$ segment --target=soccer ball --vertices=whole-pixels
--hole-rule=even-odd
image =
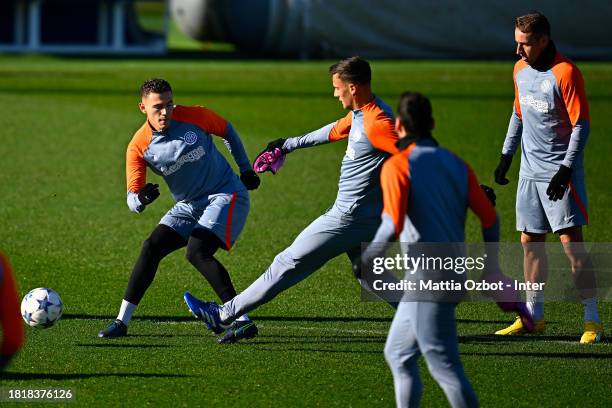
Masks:
[[[21,313],[24,320],[29,326],[41,328],[47,328],[53,325],[58,321],[62,314],[64,309],[63,303],[58,293],[51,289],[47,288],[37,288],[30,291],[23,299],[21,303]]]

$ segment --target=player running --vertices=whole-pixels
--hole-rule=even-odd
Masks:
[[[382,207],[379,173],[383,161],[397,151],[392,109],[371,92],[371,70],[368,62],[358,57],[353,57],[339,61],[330,67],[334,95],[349,112],[344,118],[305,135],[286,139],[280,139],[270,143],[264,152],[270,153],[278,149],[285,154],[295,150],[348,139],[348,145],[342,163],[337,197],[332,207],[303,230],[290,246],[276,256],[273,262],[261,276],[243,292],[221,306],[211,302],[201,302],[187,291],[184,296],[187,305],[193,314],[203,320],[210,330],[219,330],[231,323],[239,316],[273,299],[276,295],[303,280],[334,257],[346,252],[351,262],[360,256],[362,242],[371,240],[376,231]],[[235,341],[245,336],[229,328],[228,340]],[[367,284],[358,276],[360,282],[367,290]]]
[[[153,280],[160,261],[170,253],[186,245],[186,258],[207,280],[222,302],[232,299],[236,294],[227,270],[214,256],[219,247],[229,251],[245,225],[249,207],[248,191],[259,187],[259,178],[251,168],[241,140],[231,124],[217,114],[206,108],[174,105],[172,89],[164,79],[152,79],[144,82],[141,88],[140,109],[148,119],[134,135],[127,149],[126,165],[127,175],[127,203],[130,210],[140,213],[159,196],[158,184],[146,183],[146,167],[164,178],[176,202],[145,241],[128,283],[117,319],[99,333],[99,337],[109,338],[125,336],[131,316]],[[211,135],[221,136],[228,146],[241,172],[240,179],[232,170],[229,164],[215,147]],[[239,319],[251,335],[257,334],[257,326],[244,314]]]
[[[431,134],[434,124],[431,105],[428,99],[419,93],[405,92],[400,99],[395,127],[400,138],[398,145],[401,151],[386,161],[382,169],[381,180],[384,202],[382,220],[373,242],[363,254],[363,265],[371,264],[371,260],[384,254],[385,243],[398,239],[404,244],[417,242],[436,243],[442,248],[447,243],[455,244],[465,241],[465,225],[468,207],[480,218],[484,241],[499,242],[499,220],[492,204],[494,193],[489,187],[479,185],[475,175],[469,165],[447,150],[438,146]],[[432,296],[418,299],[407,297],[400,303],[391,325],[385,348],[385,356],[394,378],[397,407],[419,407],[422,390],[417,359],[421,354],[425,357],[430,373],[442,388],[452,407],[474,407],[478,405],[477,398],[463,370],[458,351],[455,312],[457,297],[443,294],[443,298]],[[523,317],[526,326],[532,326],[532,321],[523,302],[517,302],[518,294],[512,290],[510,295],[499,293],[505,302],[497,302],[505,311],[515,310]],[[485,280],[511,282],[499,271],[496,248],[489,248]],[[424,279],[431,279],[438,271],[420,271]],[[462,275],[452,272],[453,278],[459,279]],[[360,268],[361,262],[353,267]]]
[[[3,370],[22,346],[24,342],[24,336],[23,323],[20,316],[19,303],[15,281],[8,261],[0,253],[0,325],[2,333],[2,341],[0,344],[0,377]]]
[[[601,340],[603,332],[597,309],[595,276],[591,260],[583,244],[582,225],[588,225],[587,200],[583,164],[583,151],[588,137],[590,124],[589,111],[582,74],[572,62],[557,51],[550,35],[550,25],[546,17],[537,11],[516,18],[515,25],[516,52],[520,57],[514,68],[515,99],[513,111],[499,164],[494,173],[496,182],[502,185],[509,184],[506,175],[519,142],[522,152],[516,203],[516,226],[521,235],[524,252],[524,277],[526,282],[544,283],[547,279],[547,259],[544,247],[547,232],[558,234],[570,263],[573,276],[584,306],[584,331],[580,343],[595,343]],[[535,333],[544,333],[544,290],[526,290],[527,304],[535,320]],[[495,333],[498,335],[513,335],[525,333],[520,320],[516,320],[512,325]]]

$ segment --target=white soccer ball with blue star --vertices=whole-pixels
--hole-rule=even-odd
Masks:
[[[63,313],[64,307],[62,300],[57,292],[48,288],[37,288],[30,291],[23,299],[21,303],[21,314],[24,320],[29,326],[41,328],[47,328],[55,324],[59,319]]]

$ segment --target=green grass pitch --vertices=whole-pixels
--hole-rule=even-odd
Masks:
[[[0,383],[0,387],[23,388],[71,388],[77,396],[73,406],[320,406],[389,407],[394,405],[392,379],[382,353],[392,311],[384,304],[363,302],[345,257],[336,258],[311,277],[253,313],[262,333],[255,340],[223,347],[189,314],[182,302],[182,292],[188,289],[201,297],[215,299],[212,291],[179,251],[164,260],[133,321],[128,338],[102,342],[95,336],[116,314],[130,272],[143,241],[173,202],[164,184],[161,198],[141,215],[130,213],[125,202],[124,158],[126,145],[145,117],[137,110],[138,88],[143,79],[160,75],[172,83],[177,104],[204,104],[233,121],[251,158],[270,140],[315,129],[346,114],[333,97],[327,69],[331,62],[253,61],[68,59],[0,56],[0,248],[11,258],[22,294],[37,286],[56,288],[66,304],[65,317],[49,330],[27,329],[27,343]],[[457,310],[462,361],[484,407],[611,406],[612,350],[609,342],[586,347],[576,343],[583,327],[580,304],[547,303],[548,332],[541,338],[498,339],[489,335],[513,319],[489,304],[464,303]],[[402,90],[418,90],[431,97],[436,121],[435,138],[470,162],[483,183],[490,184],[512,108],[512,62],[373,62],[374,91],[394,107]],[[220,254],[239,292],[262,273],[277,253],[334,201],[344,142],[295,152],[278,175],[264,174],[260,189],[252,193],[252,208],[248,223],[231,254]],[[612,242],[610,171],[612,92],[612,63],[581,63],[590,102],[592,127],[585,158],[592,224],[585,231],[587,241]],[[496,188],[504,242],[516,242],[519,236],[514,230],[514,200],[519,164],[514,160],[510,186]],[[445,406],[445,397],[421,363],[424,386],[423,406]],[[612,331],[612,306],[602,302],[600,310],[605,326]],[[468,240],[479,241],[479,226],[471,215],[468,221]]]

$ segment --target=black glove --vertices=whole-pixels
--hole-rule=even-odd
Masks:
[[[279,138],[268,143],[268,144],[265,149],[262,150],[256,157],[260,156],[263,153],[267,151],[271,152],[272,151],[276,148],[280,148],[283,153],[287,153],[286,151],[281,148],[286,140],[287,139],[281,138]]]
[[[151,203],[159,197],[160,193],[158,189],[158,184],[147,183],[138,193],[138,199],[142,205],[147,205]]]
[[[500,161],[497,167],[494,172],[494,178],[496,183],[501,185],[505,185],[509,183],[509,180],[505,177],[511,165],[512,159],[511,155],[502,154],[500,157]]]
[[[245,172],[241,173],[241,174],[240,178],[242,182],[248,190],[254,190],[258,188],[260,184],[260,179],[258,175],[252,170],[246,170]]]
[[[550,182],[546,192],[550,200],[555,201],[562,199],[569,184],[571,177],[572,173],[572,169],[565,166],[561,165],[558,171],[553,177]]]
[[[496,206],[496,195],[494,189],[490,187],[483,184],[480,184],[480,186],[483,190],[494,207]]]

